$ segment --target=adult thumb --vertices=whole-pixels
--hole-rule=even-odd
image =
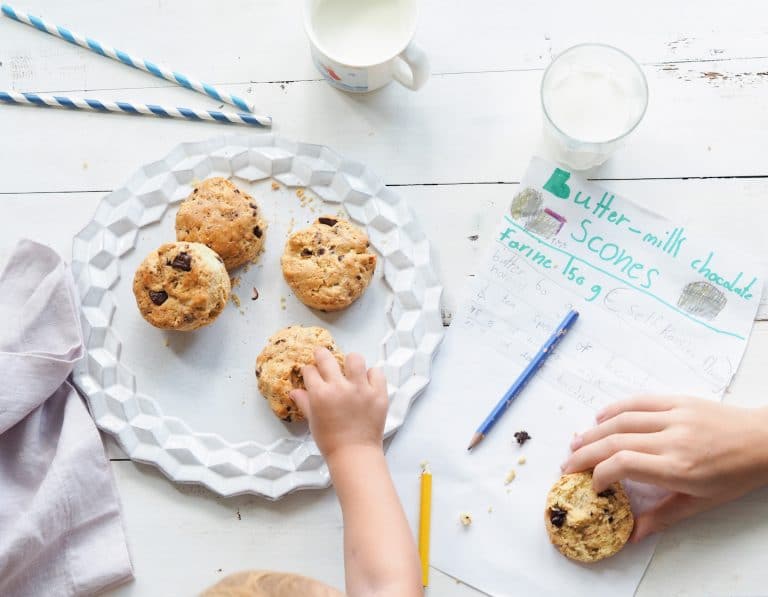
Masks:
[[[687,518],[710,508],[716,504],[711,500],[680,493],[674,493],[660,501],[655,507],[639,516],[636,520],[630,541],[638,542],[650,535],[664,530],[683,519]]]
[[[308,391],[301,389],[294,389],[288,394],[294,401],[300,410],[304,415],[306,419],[310,419],[311,410]]]

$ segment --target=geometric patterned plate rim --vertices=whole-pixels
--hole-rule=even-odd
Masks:
[[[86,354],[74,371],[74,381],[88,402],[89,409],[99,428],[111,434],[131,459],[156,466],[173,482],[201,484],[220,496],[252,494],[275,500],[295,490],[326,487],[331,483],[327,467],[312,438],[285,437],[264,445],[257,440],[233,443],[216,434],[193,429],[180,418],[164,415],[154,398],[136,391],[136,376],[121,360],[121,341],[111,324],[118,305],[111,291],[119,278],[119,259],[136,245],[139,230],[161,219],[169,206],[186,198],[195,182],[211,176],[237,177],[254,183],[271,177],[288,187],[307,187],[325,201],[341,205],[352,220],[365,229],[379,257],[390,298],[386,311],[387,331],[381,341],[382,367],[387,378],[390,407],[385,428],[388,437],[402,425],[413,401],[429,384],[432,361],[444,334],[440,311],[442,288],[433,266],[429,243],[405,201],[390,189],[364,164],[346,159],[325,146],[295,142],[272,133],[224,135],[197,142],[179,144],[165,158],[141,167],[124,186],[106,195],[99,203],[93,219],[74,237],[72,267],[80,299]]]

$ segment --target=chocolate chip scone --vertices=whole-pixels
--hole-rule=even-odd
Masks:
[[[254,260],[262,251],[265,240],[266,225],[260,214],[259,206],[251,196],[240,189],[227,179],[217,177],[207,179],[194,188],[193,192],[182,202],[176,216],[176,230],[177,240],[203,243],[221,256],[227,269],[231,270]]]
[[[548,494],[545,515],[545,523],[549,537],[554,546],[565,556],[574,560],[587,563],[595,562],[616,554],[626,543],[633,529],[634,521],[628,497],[621,484],[617,482],[598,494],[593,489],[591,471],[564,475],[556,482]]]
[[[376,266],[376,255],[369,250],[368,238],[364,232],[347,221],[335,217],[326,216],[318,218],[311,226],[294,233],[288,238],[281,261],[284,278],[297,297],[307,306],[324,311],[337,311],[345,308],[361,296],[369,284]]]
[[[290,326],[281,330],[270,337],[265,347],[258,356],[256,362],[256,374],[260,391],[277,417],[287,422],[304,420],[303,414],[289,395],[290,390],[305,388],[301,370],[303,366],[315,363],[314,350],[318,347],[325,347],[331,352],[343,369],[344,355],[338,349],[332,336],[326,329],[319,327]]]
[[[228,299],[231,288],[229,276],[221,258],[204,244],[184,242],[176,242],[163,245],[148,255],[135,272],[133,290],[139,310],[146,321],[158,328],[186,331],[195,329],[211,323],[222,311]]]

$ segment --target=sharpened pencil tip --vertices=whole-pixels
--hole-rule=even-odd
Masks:
[[[468,447],[467,450],[470,451],[483,439],[484,435],[480,433],[475,433],[472,438]]]

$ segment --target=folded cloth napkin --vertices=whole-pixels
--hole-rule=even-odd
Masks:
[[[66,380],[84,350],[73,279],[63,261],[48,247],[29,241],[20,241],[0,273],[0,595],[7,597],[92,595],[133,577],[116,489],[97,429],[80,397]]]

